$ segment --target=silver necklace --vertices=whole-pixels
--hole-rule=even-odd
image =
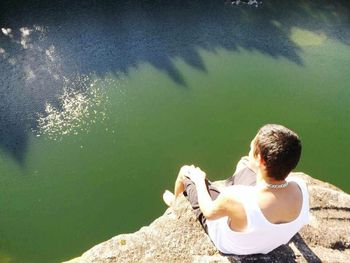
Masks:
[[[265,182],[265,186],[270,189],[279,189],[286,188],[288,185],[289,184],[287,180],[285,183],[281,184],[270,184]]]

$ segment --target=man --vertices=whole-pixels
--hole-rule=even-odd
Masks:
[[[218,190],[206,179],[206,174],[200,168],[192,166],[183,166],[180,170],[175,186],[174,195],[168,191],[163,194],[164,201],[170,206],[174,198],[183,193],[190,202],[198,219],[219,251],[226,254],[232,254],[243,255],[259,253],[268,253],[279,246],[288,242],[309,220],[309,200],[307,188],[304,182],[293,178],[287,178],[289,173],[294,169],[299,161],[301,153],[301,143],[297,134],[284,126],[273,124],[269,124],[260,128],[255,138],[251,141],[249,156],[241,159],[233,176],[227,179],[225,188]]]

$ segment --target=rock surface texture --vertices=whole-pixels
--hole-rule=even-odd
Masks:
[[[149,225],[132,234],[121,234],[92,248],[79,257],[70,261],[70,263],[85,262],[103,263],[120,262],[350,262],[350,196],[334,186],[312,178],[302,173],[293,173],[292,176],[298,177],[307,181],[310,194],[311,219],[310,224],[304,227],[291,241],[288,245],[281,246],[267,255],[259,254],[244,256],[232,255],[228,256],[220,254],[213,245],[194,216],[188,202],[184,197],[178,198],[173,207],[167,209],[164,214]]]

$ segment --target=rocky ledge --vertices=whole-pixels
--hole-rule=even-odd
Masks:
[[[333,185],[314,179],[302,173],[294,173],[292,175],[303,179],[308,182],[310,197],[311,219],[310,224],[304,227],[291,241],[288,245],[281,246],[267,255],[259,254],[245,256],[223,255],[218,252],[195,218],[187,201],[184,197],[178,198],[174,206],[166,210],[164,214],[149,225],[132,234],[121,234],[92,248],[79,257],[68,262],[71,263],[92,262],[96,263],[125,262],[349,262],[350,258],[350,196]]]

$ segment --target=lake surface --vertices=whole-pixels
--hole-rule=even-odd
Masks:
[[[350,71],[350,4],[346,1],[292,1],[288,4],[277,1],[264,1],[257,6],[245,4],[238,5],[222,1],[126,1],[122,4],[115,1],[81,1],[2,1],[0,7],[0,262],[57,262],[74,258],[96,244],[121,233],[133,232],[150,223],[166,210],[161,198],[164,189],[172,189],[178,170],[182,164],[196,164],[206,171],[211,180],[223,179],[231,175],[239,158],[248,153],[249,144],[259,127],[266,123],[279,123],[296,130],[303,142],[303,156],[297,170],[336,185],[350,193],[350,182],[347,178],[350,149]]]

